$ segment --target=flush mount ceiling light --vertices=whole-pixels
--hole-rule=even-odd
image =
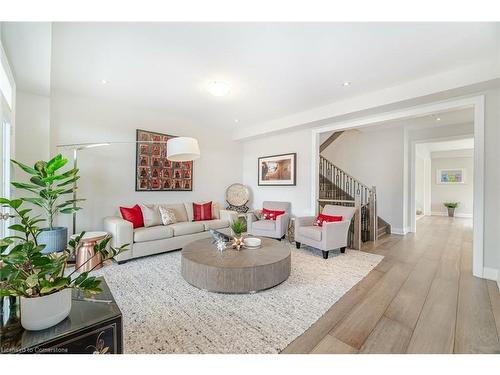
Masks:
[[[214,96],[220,97],[228,95],[230,91],[230,86],[227,82],[221,81],[213,81],[209,83],[207,88],[208,92]]]
[[[442,118],[438,117],[437,116],[436,121],[441,121],[441,119]]]
[[[342,83],[342,86],[346,87],[351,85],[351,82],[350,81],[346,81]]]
[[[103,79],[101,81],[102,84],[107,84],[110,82],[108,81],[109,80]]]

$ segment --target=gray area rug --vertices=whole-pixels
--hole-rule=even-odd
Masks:
[[[289,279],[275,288],[254,294],[234,295],[212,293],[200,290],[186,283],[180,274],[181,255],[179,251],[167,253],[131,261],[122,265],[112,264],[94,273],[104,276],[123,314],[124,324],[124,348],[126,353],[278,353],[313,324],[343,295],[362,279],[382,260],[382,256],[351,250],[343,254],[330,252],[329,260],[322,259],[321,252],[307,247],[297,250],[293,245],[287,244],[292,247],[292,269]]]

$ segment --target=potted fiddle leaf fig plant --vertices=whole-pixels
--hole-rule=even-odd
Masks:
[[[63,197],[69,194],[73,194],[76,188],[75,183],[79,178],[78,173],[78,169],[74,168],[68,170],[62,173],[59,171],[69,162],[60,153],[48,161],[37,161],[33,168],[14,160],[10,160],[30,176],[30,183],[20,182],[12,182],[12,185],[17,188],[34,194],[36,196],[22,198],[22,200],[30,203],[41,208],[46,217],[47,227],[40,229],[38,239],[39,243],[46,245],[42,252],[47,253],[64,251],[67,243],[67,227],[54,227],[54,219],[59,213],[66,214],[71,214],[81,209],[75,205],[85,199],[70,199],[62,200]]]
[[[78,246],[84,232],[69,241],[68,245],[63,252],[43,254],[44,245],[38,242],[40,230],[36,224],[42,220],[35,217],[30,217],[31,208],[22,208],[24,201],[20,199],[8,200],[0,197],[0,205],[11,210],[10,217],[15,219],[19,224],[10,225],[10,229],[17,234],[4,238],[0,242],[0,297],[20,297],[21,325],[28,330],[41,330],[56,325],[67,317],[71,309],[71,291],[75,288],[80,290],[86,295],[98,294],[102,291],[99,287],[101,281],[87,272],[79,272],[80,268],[93,259],[93,256],[81,266],[71,271],[66,270],[68,257]],[[94,246],[94,256],[101,255],[103,261],[111,258],[125,250],[128,245],[124,245],[118,248],[114,248],[108,245],[110,238],[109,236]]]
[[[446,202],[442,204],[447,208],[448,212],[448,216],[450,217],[454,217],[455,209],[458,207],[459,203],[460,202]]]

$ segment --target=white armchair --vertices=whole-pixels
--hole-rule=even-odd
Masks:
[[[326,205],[322,213],[326,215],[337,216],[341,216],[344,218],[339,222],[324,222],[322,227],[313,225],[317,217],[312,216],[304,217],[299,217],[295,219],[295,239],[297,250],[303,244],[322,250],[324,259],[328,259],[329,250],[340,249],[341,253],[345,253],[347,242],[348,233],[352,218],[355,212],[355,208],[331,205]]]
[[[274,238],[280,240],[284,238],[287,232],[290,219],[291,206],[290,202],[264,201],[263,204],[263,208],[271,210],[276,210],[285,211],[285,213],[277,217],[276,220],[261,220],[256,216],[261,214],[258,210],[254,213],[247,213],[247,232],[252,235],[257,236],[261,236]]]

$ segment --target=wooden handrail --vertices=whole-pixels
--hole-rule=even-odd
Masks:
[[[363,183],[359,181],[359,180],[343,170],[324,157],[320,155],[320,163],[322,162],[326,162],[327,165],[331,165],[332,166],[340,172],[353,180],[361,186],[371,192],[372,189]],[[320,170],[320,175],[321,173],[321,168]],[[328,176],[323,176],[326,177]],[[333,182],[335,181],[330,181]]]

